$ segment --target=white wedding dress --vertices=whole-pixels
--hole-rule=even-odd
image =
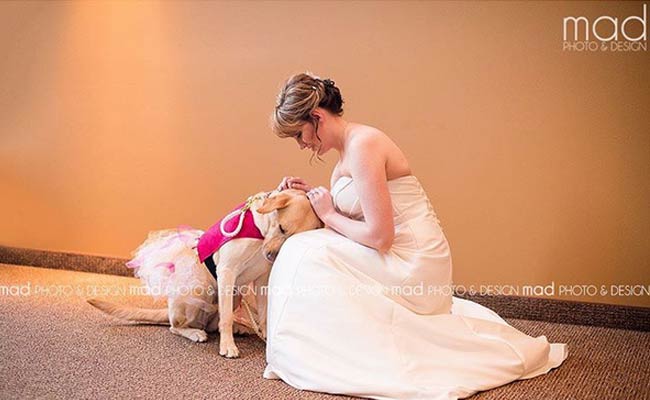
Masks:
[[[477,303],[452,296],[452,265],[450,249],[435,212],[419,180],[413,174],[388,181],[394,216],[395,236],[392,248],[385,254],[354,241],[327,227],[294,235],[284,242],[270,274],[265,379],[281,379],[295,388],[378,399],[458,399],[520,379],[533,378],[559,366],[569,354],[565,343],[548,343],[546,336],[531,337],[511,326],[493,311]],[[363,215],[352,177],[343,176],[336,181],[331,192],[337,211],[351,218],[363,220]]]

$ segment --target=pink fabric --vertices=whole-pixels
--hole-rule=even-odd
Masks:
[[[127,267],[137,270],[145,265],[148,260],[155,259],[158,254],[162,251],[167,251],[179,243],[193,248],[199,237],[198,233],[202,231],[193,228],[187,225],[181,225],[177,228],[151,232],[144,244],[139,247],[134,253],[134,258],[126,263]],[[170,261],[163,261],[155,265],[155,268],[167,268],[173,273],[175,270],[175,264]]]
[[[244,220],[240,232],[233,237],[224,236],[221,232],[220,225],[223,218],[216,223],[201,236],[197,244],[197,248],[200,261],[203,262],[214,253],[219,250],[221,246],[230,240],[236,238],[246,238],[265,239],[255,224],[252,213],[249,208],[244,215]],[[235,230],[239,222],[239,215],[237,215],[225,223],[225,232],[231,232]],[[245,201],[231,211],[242,209],[245,204]]]

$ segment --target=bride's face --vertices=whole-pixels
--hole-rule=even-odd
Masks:
[[[313,151],[319,150],[317,154],[320,155],[324,153],[326,149],[324,142],[320,142],[324,139],[323,131],[317,131],[320,124],[320,120],[317,116],[314,122],[306,122],[302,125],[298,134],[294,138],[299,145],[301,150],[307,148]]]

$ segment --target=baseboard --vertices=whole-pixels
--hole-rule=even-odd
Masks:
[[[515,296],[485,296],[479,295],[455,294],[457,297],[477,302],[493,310],[505,319],[512,318],[571,324],[644,331],[650,331],[650,308],[619,305]],[[0,263],[108,274],[124,276],[133,276],[132,271],[125,266],[126,259],[77,254],[42,250],[0,246]]]
[[[501,316],[505,318],[513,318],[571,324],[644,331],[650,331],[650,308],[643,307],[563,300],[504,295],[482,296],[456,295],[454,296],[474,301],[494,310]]]
[[[72,253],[12,247],[4,246],[0,246],[0,262],[8,264],[42,267],[87,272],[100,273],[124,276],[133,276],[133,271],[129,269],[124,265],[128,260],[124,259]]]

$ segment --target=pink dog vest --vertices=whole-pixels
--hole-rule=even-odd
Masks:
[[[255,224],[252,212],[249,209],[245,211],[241,230],[235,236],[231,237],[226,236],[221,233],[220,225],[223,218],[216,223],[205,232],[199,239],[197,246],[198,255],[201,262],[205,262],[206,259],[211,256],[220,249],[222,245],[235,238],[247,238],[264,239],[260,231]],[[236,228],[239,222],[239,215],[237,215],[225,222],[224,227],[226,232],[233,232]],[[247,202],[243,202],[231,211],[242,209]]]

